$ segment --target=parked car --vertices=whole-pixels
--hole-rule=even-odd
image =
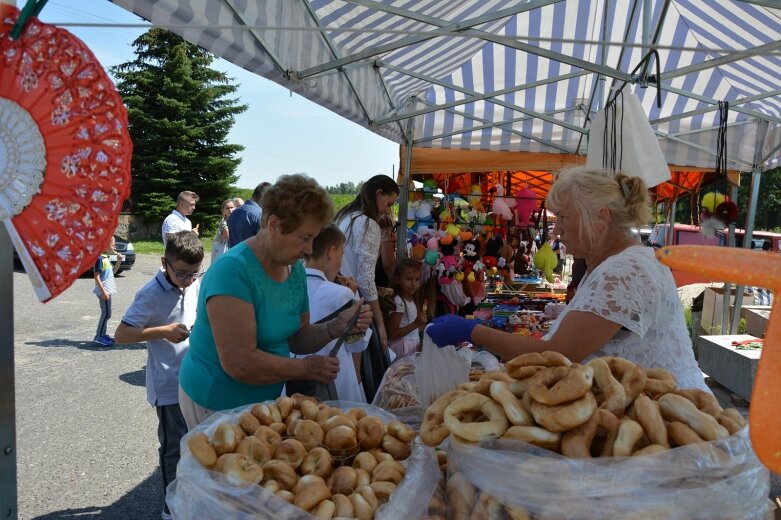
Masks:
[[[134,244],[116,235],[114,235],[117,252],[122,254],[124,257],[117,272],[117,274],[131,269],[135,262],[136,256],[133,245]],[[16,251],[14,249],[14,261],[15,265],[21,265],[21,262]],[[114,266],[117,260],[117,255],[111,255],[109,258]],[[92,277],[92,268],[89,268],[82,276],[88,275]]]

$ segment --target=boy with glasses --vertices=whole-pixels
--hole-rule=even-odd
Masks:
[[[189,347],[190,330],[195,321],[200,279],[203,274],[201,266],[204,255],[203,247],[197,235],[190,231],[181,231],[171,235],[167,241],[161,269],[136,295],[115,333],[115,342],[120,343],[147,343],[148,351],[146,370],[147,401],[156,408],[158,418],[159,456],[164,496],[166,487],[176,478],[176,466],[180,457],[179,444],[187,429],[179,407],[178,392],[178,374],[181,361]],[[172,518],[166,505],[161,518]]]

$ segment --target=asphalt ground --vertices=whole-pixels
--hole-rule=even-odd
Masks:
[[[121,345],[108,348],[95,345],[92,340],[100,313],[91,278],[79,278],[69,289],[47,304],[39,303],[24,272],[17,267],[13,277],[16,397],[18,515],[20,519],[62,519],[75,518],[143,520],[160,518],[163,500],[158,464],[157,420],[154,409],[146,402],[145,377],[146,351],[144,344]],[[157,255],[138,255],[134,268],[118,276],[109,330],[112,335],[137,291],[153,276],[161,264]],[[746,415],[746,403],[734,402],[730,393],[715,382],[709,381],[723,406],[736,406]],[[772,475],[771,498],[781,494],[781,478]]]
[[[158,464],[157,418],[154,410],[146,401],[145,379],[146,349],[144,343],[105,348],[92,343],[100,313],[91,278],[79,278],[69,289],[47,304],[39,303],[24,272],[17,268],[13,277],[16,389],[18,515],[20,519],[88,518],[93,519],[159,519],[163,500]],[[138,254],[134,268],[116,278],[118,292],[114,297],[108,331],[112,335],[137,291],[149,280],[160,265],[159,256]]]

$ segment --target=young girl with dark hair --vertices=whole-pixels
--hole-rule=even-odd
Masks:
[[[420,286],[421,266],[419,262],[411,259],[404,259],[397,264],[392,281],[392,285],[395,295],[394,299],[395,309],[390,312],[388,323],[389,348],[399,357],[408,356],[418,351],[420,347],[420,329],[427,323],[427,316],[423,309],[420,313],[415,302],[415,296]]]

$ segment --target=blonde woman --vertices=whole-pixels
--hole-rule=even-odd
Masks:
[[[221,209],[223,217],[217,227],[213,243],[211,258],[211,262],[213,265],[219,256],[228,250],[229,246],[228,242],[229,238],[229,233],[227,223],[228,218],[235,208],[234,199],[227,199],[222,204]]]

